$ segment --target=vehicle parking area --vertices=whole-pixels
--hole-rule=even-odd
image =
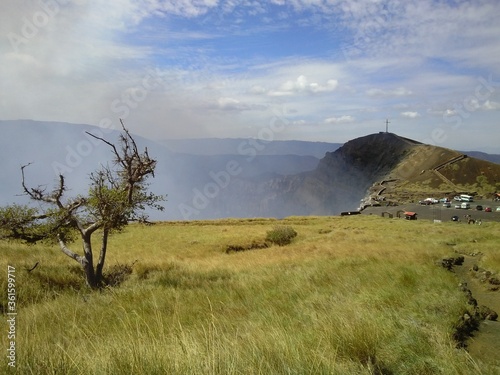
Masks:
[[[425,205],[417,203],[410,203],[397,206],[390,206],[368,207],[363,210],[361,214],[368,215],[372,214],[381,215],[385,212],[389,213],[396,217],[398,211],[408,211],[417,213],[417,219],[431,220],[452,221],[452,216],[458,216],[459,222],[463,222],[467,223],[466,215],[477,222],[486,222],[490,221],[500,222],[500,211],[496,211],[497,207],[500,207],[500,202],[489,200],[480,200],[469,202],[470,209],[456,208],[456,206],[462,206],[463,202],[451,201],[449,207],[445,207],[443,202]],[[482,210],[475,209],[478,205],[482,207]],[[491,212],[486,211],[487,206],[491,208]]]

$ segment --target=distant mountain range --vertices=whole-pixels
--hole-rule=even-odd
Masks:
[[[314,170],[326,152],[337,149],[340,145],[320,142],[286,141],[265,142],[253,139],[208,139],[176,140],[156,142],[135,135],[139,147],[147,147],[150,155],[158,159],[156,178],[151,181],[151,188],[155,193],[167,195],[166,212],[153,216],[158,219],[182,219],[186,217],[181,211],[182,205],[191,201],[198,191],[214,181],[214,176],[221,176],[221,171],[226,171],[228,166],[237,165],[237,176],[233,174],[229,177],[246,180],[259,181],[278,176],[295,174]],[[0,206],[15,202],[28,203],[28,198],[22,195],[20,166],[32,163],[26,170],[27,183],[33,186],[43,185],[50,189],[60,173],[64,173],[71,194],[86,193],[89,174],[103,164],[108,163],[112,157],[109,147],[85,133],[89,132],[101,136],[112,142],[117,141],[119,132],[112,129],[104,129],[89,125],[25,120],[0,121],[0,169],[2,177],[0,188]],[[212,213],[211,207],[204,207],[201,217],[209,218],[221,215]]]
[[[152,214],[153,220],[205,219],[227,217],[280,217],[292,215],[335,214],[358,207],[360,201],[377,181],[385,179],[416,181],[422,178],[422,170],[432,170],[436,165],[462,153],[455,151],[421,144],[390,133],[379,133],[355,139],[343,145],[322,142],[284,141],[265,142],[254,139],[192,139],[153,141],[137,136],[135,138],[140,148],[147,147],[150,155],[158,160],[155,180],[151,180],[151,190],[157,194],[168,195],[165,212]],[[44,185],[49,190],[60,172],[65,175],[71,195],[86,192],[89,173],[112,159],[109,147],[86,134],[86,130],[113,142],[117,140],[118,131],[86,125],[20,120],[16,121],[0,121],[0,169],[2,177],[0,188],[0,205],[29,202],[26,196],[21,196],[21,165],[32,163],[26,170],[26,182],[32,186]],[[468,152],[468,165],[477,165],[478,170],[485,170],[493,180],[500,175],[500,165],[477,159],[473,155],[486,160],[500,160],[500,155]],[[456,162],[451,178],[456,180],[461,175],[456,170],[460,163]],[[426,178],[431,180],[437,175],[433,174]],[[470,176],[478,171],[474,169]]]
[[[248,156],[252,155],[257,151],[259,156],[268,155],[286,155],[313,156],[319,159],[325,156],[325,153],[333,151],[342,146],[342,143],[313,142],[289,140],[287,141],[265,141],[256,139],[228,138],[223,139],[217,138],[204,138],[200,139],[183,139],[163,140],[159,142],[172,152],[196,155],[233,155],[238,154],[244,156]]]
[[[463,153],[475,158],[495,163],[500,164],[500,155],[496,154],[490,154],[478,151],[464,151]]]

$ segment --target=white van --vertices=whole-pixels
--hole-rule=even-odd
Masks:
[[[469,195],[463,194],[461,195],[460,196],[460,201],[465,202],[473,202],[473,197]]]
[[[465,203],[461,203],[461,209],[470,209],[470,204],[468,203],[463,202]]]

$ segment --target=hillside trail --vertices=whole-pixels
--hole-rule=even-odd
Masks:
[[[467,342],[468,346],[467,348],[470,355],[479,365],[481,364],[498,366],[498,372],[500,375],[500,321],[495,321],[485,320],[480,323],[479,330],[474,332],[472,337]],[[463,265],[454,267],[455,272],[460,281],[467,283],[467,287],[472,292],[472,296],[477,300],[478,306],[484,305],[500,314],[500,291],[492,291],[487,289],[488,283],[483,283],[477,278],[472,276],[471,270],[478,261],[479,256],[474,256],[464,255],[464,261]]]

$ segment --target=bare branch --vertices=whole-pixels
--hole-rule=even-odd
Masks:
[[[95,232],[98,229],[102,227],[102,223],[100,222],[96,222],[90,225],[85,229],[85,233],[87,234],[91,234]]]
[[[37,261],[34,266],[28,269],[27,267],[26,269],[28,273],[34,270],[39,264],[39,262]]]
[[[117,151],[115,145],[101,137],[95,135],[87,131],[85,131],[85,133],[96,139],[97,139],[107,144],[114,149],[114,150],[117,155]]]
[[[35,200],[40,200],[43,195],[43,192],[39,189],[28,189],[25,182],[25,176],[24,169],[33,163],[30,163],[32,162],[29,163],[21,166],[22,182],[22,186],[25,193]]]
[[[68,248],[63,240],[62,240],[61,236],[58,236],[58,241],[62,252],[71,258],[75,260],[81,264],[84,267],[87,262],[86,258],[75,253]]]
[[[67,210],[69,214],[73,214],[78,208],[82,206],[86,203],[86,199],[85,198],[81,198],[77,200],[76,200],[67,207],[66,210]]]
[[[139,155],[138,149],[137,145],[135,141],[126,128],[122,119],[120,119],[120,122],[122,126],[122,128],[128,139],[127,141],[126,141],[128,145],[129,140],[130,141],[132,145],[133,149],[133,154],[135,155]]]
[[[61,199],[65,190],[65,182],[64,177],[61,173],[59,176],[59,188],[54,191],[54,195],[53,200],[54,198],[55,202],[59,208],[63,208],[63,203],[62,205]]]
[[[87,131],[85,133],[89,135],[94,138],[99,140],[110,146],[113,150],[116,160],[114,161],[118,164],[123,164],[121,165],[125,167],[125,166],[119,153],[114,144],[108,141],[101,137],[95,135]]]
[[[127,192],[127,201],[129,205],[133,205],[133,194],[135,190],[136,184],[142,182],[146,176],[150,174],[154,176],[154,171],[156,164],[156,160],[150,158],[146,147],[144,154],[139,152],[136,142],[126,127],[122,119],[120,121],[123,131],[120,137],[121,148],[119,151],[116,146],[110,142],[100,137],[87,132],[91,136],[102,141],[111,147],[115,156],[115,163],[120,165],[123,169],[118,174],[125,184],[123,187]],[[111,169],[107,168],[105,173],[108,180],[115,188],[119,185],[112,175]]]
[[[24,191],[31,199],[48,203],[56,204],[60,208],[64,208],[61,199],[64,193],[65,189],[65,183],[63,174],[59,175],[59,184],[57,189],[55,189],[52,195],[47,195],[44,190],[40,185],[36,188],[28,188],[25,181],[25,168],[32,164],[31,162],[22,166],[21,165],[22,182],[22,186]]]

